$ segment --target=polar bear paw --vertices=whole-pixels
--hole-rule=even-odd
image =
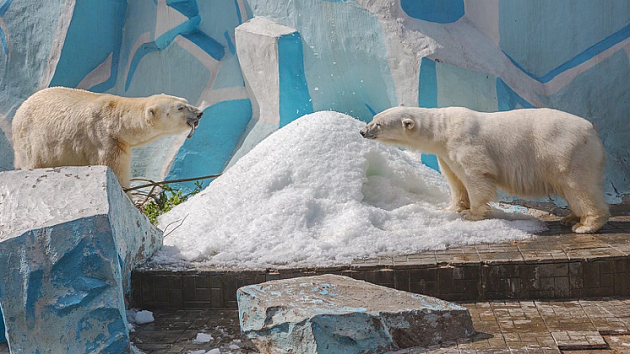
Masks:
[[[467,210],[463,210],[461,213],[462,217],[466,220],[471,221],[476,221],[485,219],[485,215],[483,214],[478,213],[474,213],[469,209]]]
[[[581,221],[577,223],[572,227],[572,231],[576,233],[594,233],[596,232],[605,225],[609,218],[608,214],[603,214],[599,215],[590,215],[579,220]]]
[[[448,211],[453,211],[459,213],[461,212],[469,209],[470,208],[460,204],[451,204],[442,209]]]
[[[587,225],[584,225],[580,223],[577,223],[572,227],[572,231],[579,234],[589,233],[593,233],[599,229],[600,228],[595,228],[591,226]]]

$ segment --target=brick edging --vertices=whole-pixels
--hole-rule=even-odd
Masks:
[[[451,301],[468,301],[522,299],[554,299],[591,298],[613,296],[630,296],[630,257],[602,257],[583,259],[533,261],[492,261],[394,266],[355,266],[315,269],[286,269],[275,271],[235,271],[201,270],[172,271],[145,269],[135,270],[132,274],[132,291],[130,303],[133,307],[148,309],[204,309],[237,308],[236,291],[239,287],[272,280],[322,274],[339,274],[398,289],[437,297]]]

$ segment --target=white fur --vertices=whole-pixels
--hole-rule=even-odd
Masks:
[[[65,166],[106,165],[113,169],[122,187],[128,187],[130,182],[130,170],[131,148],[146,144],[165,135],[182,133],[191,129],[190,124],[197,124],[201,111],[187,103],[185,99],[161,94],[139,98],[128,98],[107,94],[98,94],[82,90],[59,87],[43,89],[29,97],[18,109],[12,122],[13,144],[15,152],[15,168],[26,169]]]
[[[429,109],[412,107],[395,107],[378,114],[361,132],[365,137],[399,145],[437,155],[441,171],[448,181],[451,192],[451,203],[447,208],[461,213],[468,220],[482,220],[490,209],[488,203],[497,199],[497,187],[519,197],[539,197],[556,194],[567,200],[572,213],[563,219],[564,224],[573,224],[573,231],[579,233],[593,233],[605,224],[609,217],[608,207],[604,200],[603,179],[606,152],[591,123],[584,119],[561,111],[550,109],[525,109],[493,113],[484,113],[458,107]]]

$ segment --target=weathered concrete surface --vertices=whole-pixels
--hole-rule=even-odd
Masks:
[[[104,166],[91,166],[87,167],[67,167],[50,169],[24,170],[0,172],[0,242],[16,237],[27,231],[61,224],[74,220],[101,215],[106,216],[116,237],[115,243],[123,268],[125,289],[128,289],[130,272],[134,268],[145,261],[162,246],[162,232],[149,223],[148,219],[137,209],[121,189],[113,172]]]
[[[113,173],[103,166],[13,171],[0,173],[0,305],[4,315],[8,342],[12,352],[38,353],[124,353],[129,351],[129,337],[125,313],[124,289],[128,287],[131,270],[152,255],[162,245],[162,234],[133,205],[121,189]]]
[[[471,336],[474,332],[468,309],[439,299],[392,289],[338,275],[323,275],[275,281],[240,288],[237,293],[241,329],[263,353],[378,353],[417,346],[427,346]]]

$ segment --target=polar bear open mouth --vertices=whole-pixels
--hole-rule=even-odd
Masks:
[[[199,120],[197,119],[189,119],[188,118],[187,123],[191,128],[191,130],[187,137],[187,138],[191,138],[199,124]]]

